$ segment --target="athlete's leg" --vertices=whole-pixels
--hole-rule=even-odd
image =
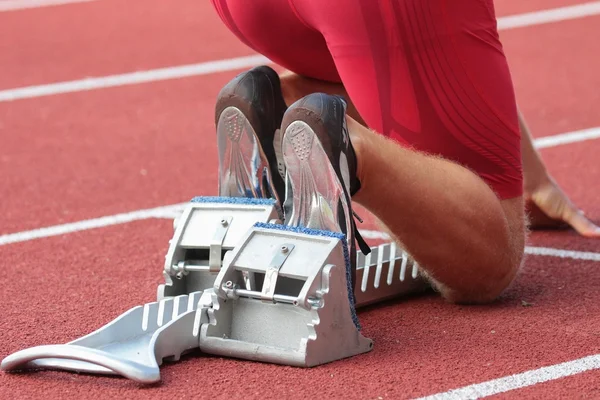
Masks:
[[[394,139],[385,138],[349,119],[349,131],[356,147],[362,188],[353,198],[375,214],[420,264],[445,297],[456,302],[485,302],[496,298],[512,281],[522,260],[525,236],[520,166],[520,141],[510,75],[495,32],[495,21],[487,1],[462,1],[462,9],[443,9],[454,5],[437,0],[428,2],[405,0],[388,2],[368,0],[348,1],[345,7],[329,2],[294,0],[298,12],[307,23],[323,32],[345,87],[360,114],[370,126]],[[476,27],[460,17],[461,13],[473,14],[483,25]],[[492,82],[482,80],[481,69],[494,78]],[[460,26],[446,26],[452,18],[457,19]],[[445,29],[443,39],[436,29],[441,26]]]
[[[300,99],[312,93],[326,93],[332,95],[338,95],[344,98],[348,104],[347,110],[347,114],[355,120],[365,126],[367,125],[358,112],[346,90],[341,82],[329,82],[316,79],[305,76],[299,75],[290,71],[286,71],[280,74],[280,78],[283,96],[288,106]]]
[[[462,120],[471,112],[482,113],[472,105],[458,104],[462,109],[442,112],[443,121],[438,114],[443,106],[456,106],[461,99],[430,99],[438,92],[429,79],[427,87],[422,81],[431,72],[423,68],[430,66],[421,59],[411,59],[406,56],[416,45],[431,44],[432,37],[407,38],[398,32],[397,10],[381,10],[383,6],[407,7],[399,2],[379,2],[375,0],[346,0],[341,8],[339,2],[319,2],[295,0],[301,14],[313,6],[318,8],[303,16],[323,16],[319,30],[324,35],[339,72],[353,102],[369,126],[387,135],[394,135],[396,144],[349,120],[349,126],[358,154],[360,176],[365,183],[356,198],[384,222],[393,234],[428,272],[447,299],[464,302],[479,302],[492,300],[510,283],[519,265],[523,252],[523,218],[520,190],[514,190],[514,170],[503,171],[502,159],[490,161],[476,150],[494,149],[495,143],[486,142],[477,135],[498,125],[499,121],[477,120],[475,128]],[[305,41],[299,36],[290,55],[289,41],[286,46],[279,46],[275,36],[266,32],[263,16],[256,13],[260,6],[247,7],[247,2],[232,0],[217,0],[232,6],[234,2],[241,8],[241,12],[219,11],[225,21],[234,13],[232,32],[252,32],[252,40],[246,40],[252,47],[294,72],[320,80],[335,81],[335,74],[329,66],[332,57],[305,57],[318,46],[306,46],[310,39],[318,43],[314,29],[301,30],[295,23],[292,30],[306,33]],[[499,199],[486,183],[492,182],[513,181],[502,194],[504,201]],[[430,156],[404,148],[409,144],[414,148],[445,156],[453,161]],[[502,88],[511,82],[501,82],[507,73],[501,67],[495,81]],[[473,139],[467,148],[455,135]],[[470,167],[479,166],[476,174],[457,163]],[[427,55],[425,50],[414,52],[415,58]],[[274,1],[273,9],[288,2]],[[448,77],[439,76],[443,83],[451,84]],[[414,6],[422,2],[404,0]],[[450,123],[454,124],[452,133],[447,127]],[[507,157],[516,156],[508,152]]]
[[[521,196],[513,199],[500,200],[485,182],[474,173],[460,165],[438,157],[425,155],[393,144],[390,139],[374,133],[351,119],[348,123],[352,142],[356,149],[359,168],[358,174],[362,187],[353,199],[374,213],[388,228],[391,233],[424,268],[432,282],[448,300],[458,302],[487,302],[497,297],[513,280],[523,256],[524,240],[523,205]]]
[[[348,120],[348,127],[358,160],[358,176],[363,186],[353,199],[374,213],[386,226],[390,234],[422,264],[432,283],[448,300],[458,302],[484,302],[493,300],[514,278],[523,255],[525,232],[522,196],[502,201],[479,176],[456,163],[407,149],[365,127],[363,123],[350,116]],[[346,91],[343,86],[290,74],[282,76],[282,86],[286,102],[290,104],[308,94],[315,92],[344,95]],[[349,115],[358,114],[349,107]]]

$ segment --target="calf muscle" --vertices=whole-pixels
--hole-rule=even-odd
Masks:
[[[281,78],[284,97],[288,105],[310,93],[319,92],[342,95],[348,100],[348,126],[358,158],[358,174],[363,186],[353,199],[364,206],[379,218],[393,238],[421,265],[423,273],[444,298],[455,303],[482,303],[494,300],[513,280],[523,259],[525,236],[524,204],[521,197],[500,201],[490,188],[476,175],[464,167],[446,160],[406,149],[388,139],[369,130],[349,98],[343,85],[315,80],[286,72]]]
[[[476,175],[467,169],[453,162],[406,149],[350,120],[348,124],[359,162],[359,176],[363,186],[354,199],[375,214],[387,227],[390,233],[422,267],[435,288],[449,301],[464,303],[476,303],[492,301],[513,281],[523,256],[524,238],[523,199],[519,198],[500,201],[492,190]]]

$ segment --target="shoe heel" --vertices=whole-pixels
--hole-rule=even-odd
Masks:
[[[285,207],[286,215],[286,224],[290,226],[300,226],[337,232],[343,231],[345,227],[340,227],[340,202],[346,204],[342,187],[337,175],[312,126],[302,120],[291,121],[285,128],[283,143],[283,156],[286,167],[291,196],[286,199]]]
[[[281,92],[278,76],[274,70],[264,66],[255,68],[237,76],[221,89],[217,98],[215,110],[219,164],[219,174],[218,191],[220,196],[235,197],[274,198],[280,210],[284,189],[283,178],[278,169],[279,165],[274,147],[274,136],[277,129],[281,124],[281,119],[285,110],[285,104]]]
[[[222,110],[217,121],[217,134],[219,165],[219,195],[226,197],[242,197],[265,198],[270,197],[270,192],[266,186],[264,176],[268,167],[268,163],[259,143],[255,132],[247,117],[238,107],[230,106]]]

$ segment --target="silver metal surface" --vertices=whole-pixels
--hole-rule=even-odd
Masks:
[[[253,299],[264,300],[261,292],[254,291],[236,288],[235,287],[230,289],[226,287],[225,293],[228,298],[236,300],[240,297],[244,297]],[[282,295],[274,294],[269,300],[270,302],[281,303],[285,303],[292,304],[296,305],[297,301],[297,297],[295,296]]]
[[[420,277],[418,264],[408,256],[408,254],[392,242],[373,247],[370,254],[365,256],[362,252],[357,251],[357,263],[356,280],[354,290],[356,307],[359,308],[388,300],[422,292],[430,288],[429,284],[424,278]],[[410,276],[406,276],[407,267],[411,269]]]
[[[290,253],[295,248],[294,244],[286,243],[276,250],[272,260],[265,272],[261,294],[261,300],[266,301],[274,301],[274,298],[279,272]]]
[[[351,217],[342,185],[326,153],[311,127],[303,121],[294,121],[287,127],[283,140],[283,154],[288,179],[293,191],[293,212],[286,219],[286,224],[290,226],[300,226],[337,232],[343,231],[339,221],[343,218],[347,228],[351,226]],[[353,234],[352,229],[346,229],[349,233],[348,242],[352,244]],[[341,204],[344,215],[339,215],[340,209],[339,204]]]
[[[232,253],[231,258],[224,265],[215,282],[212,308],[208,309],[209,323],[201,326],[200,347],[202,352],[252,360],[304,367],[311,367],[369,351],[372,347],[372,341],[364,337],[353,322],[346,278],[345,262],[342,243],[339,239],[280,230],[254,227]],[[295,246],[279,270],[272,302],[262,301],[262,289],[259,284],[254,292],[235,288],[244,285],[244,272],[264,277],[271,264],[274,252],[291,245]]]
[[[9,371],[33,369],[56,369],[101,374],[120,375],[142,383],[152,383],[160,380],[159,366],[166,356],[178,361],[182,353],[199,347],[199,326],[207,321],[206,308],[198,308],[203,293],[197,292],[191,294],[151,303],[133,308],[98,330],[81,338],[63,345],[54,345],[40,346],[20,351],[5,358],[1,365],[2,370]],[[202,301],[210,303],[210,296],[208,292]]]
[[[217,272],[220,270],[222,261],[222,248],[224,239],[228,231],[231,224],[232,218],[231,216],[223,216],[220,222],[216,226],[215,232],[211,242],[209,246],[210,251],[209,254],[209,272]]]
[[[161,299],[211,288],[223,262],[223,254],[233,249],[252,226],[258,222],[268,223],[272,221],[279,222],[277,211],[274,204],[264,205],[248,204],[199,202],[188,204],[178,219],[173,237],[166,255],[163,275],[166,283],[157,288],[157,300]]]
[[[205,265],[194,264],[193,261],[179,261],[177,264],[172,266],[172,270],[176,273],[176,277],[179,279],[191,272],[210,272],[210,267]]]
[[[219,159],[219,195],[226,197],[243,197],[266,198],[277,195],[277,193],[271,193],[272,182],[268,161],[261,147],[256,133],[242,111],[235,107],[227,107],[220,115],[217,125],[217,135]]]

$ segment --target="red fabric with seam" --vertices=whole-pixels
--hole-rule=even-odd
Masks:
[[[512,80],[497,30],[493,0],[287,0],[212,0],[221,19],[237,37],[253,49],[293,72],[318,79],[343,83],[357,109],[370,128],[395,140],[402,145],[458,162],[478,174],[503,199],[522,196],[522,172],[519,128]]]

